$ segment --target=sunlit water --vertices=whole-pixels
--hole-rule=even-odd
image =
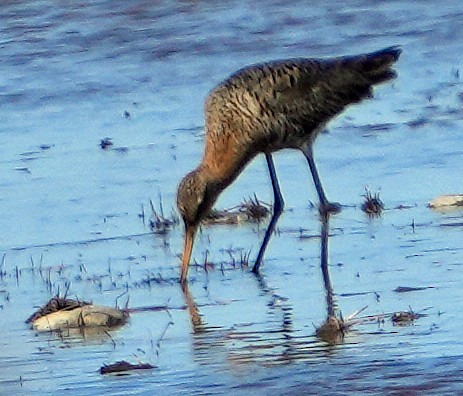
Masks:
[[[227,394],[255,392],[264,394],[427,393],[458,393],[463,391],[462,292],[462,211],[439,213],[428,210],[426,203],[439,194],[462,192],[463,144],[463,86],[462,82],[463,14],[460,2],[312,2],[190,2],[104,1],[82,2],[42,1],[7,1],[0,6],[0,220],[1,236],[0,318],[4,331],[0,341],[0,394],[58,393],[69,389],[78,394]],[[288,57],[354,54],[396,44],[403,46],[396,82],[376,89],[375,99],[349,109],[317,142],[315,155],[328,196],[346,207],[332,219],[329,246],[331,275],[338,307],[345,317],[367,305],[367,315],[413,310],[427,314],[408,327],[394,327],[389,320],[355,326],[340,345],[329,346],[315,337],[315,329],[326,317],[325,292],[321,275],[319,238],[320,221],[309,203],[317,200],[303,157],[287,151],[275,156],[287,207],[268,250],[261,283],[236,261],[250,249],[254,258],[263,232],[257,225],[204,227],[193,254],[199,264],[206,257],[217,265],[206,273],[201,266],[191,268],[190,295],[184,295],[177,281],[183,230],[178,226],[166,235],[153,235],[141,216],[150,217],[150,198],[158,211],[161,200],[166,217],[173,211],[178,180],[198,162],[202,150],[203,100],[213,86],[238,68],[254,62]],[[40,305],[69,285],[68,295],[102,304],[135,307],[159,305],[171,308],[167,311],[134,312],[128,325],[108,335],[73,337],[34,333],[23,321]],[[229,207],[256,193],[260,199],[271,202],[271,191],[264,161],[259,157],[219,200],[218,207]],[[99,367],[120,360],[156,364],[156,370],[122,377],[102,377]],[[365,186],[379,192],[387,208],[382,218],[370,222],[360,209]],[[202,323],[185,308],[189,297],[198,307]],[[112,137],[113,147],[104,151],[98,146],[101,138]],[[431,288],[405,293],[394,292],[398,286]]]

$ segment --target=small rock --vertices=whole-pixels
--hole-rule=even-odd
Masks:
[[[436,197],[435,199],[430,202],[428,206],[433,209],[459,207],[463,207],[463,194],[452,194],[448,195],[444,195]]]

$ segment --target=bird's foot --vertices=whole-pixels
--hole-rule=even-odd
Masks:
[[[336,202],[331,202],[327,201],[320,204],[319,211],[321,215],[335,214],[340,212],[342,209],[342,205]]]
[[[256,261],[251,271],[253,274],[258,275],[260,274],[260,261]]]

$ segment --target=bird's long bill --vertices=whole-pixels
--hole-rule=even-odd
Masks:
[[[183,255],[182,262],[180,280],[181,284],[185,282],[187,277],[189,265],[196,231],[196,226],[186,226],[185,231],[185,238]]]

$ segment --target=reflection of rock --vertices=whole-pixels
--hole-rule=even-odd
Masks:
[[[42,308],[28,318],[27,323],[31,323],[33,328],[39,331],[50,331],[67,329],[71,328],[96,327],[104,326],[109,328],[125,324],[129,316],[127,311],[122,310],[110,307],[94,305],[90,303],[54,297]]]
[[[321,326],[316,329],[316,335],[322,340],[330,344],[336,344],[342,342],[345,334],[346,327],[344,321],[334,316],[329,316],[326,320]]]
[[[453,194],[451,195],[444,195],[436,197],[436,198],[429,203],[429,207],[434,209],[445,208],[459,207],[463,207],[463,194]]]

